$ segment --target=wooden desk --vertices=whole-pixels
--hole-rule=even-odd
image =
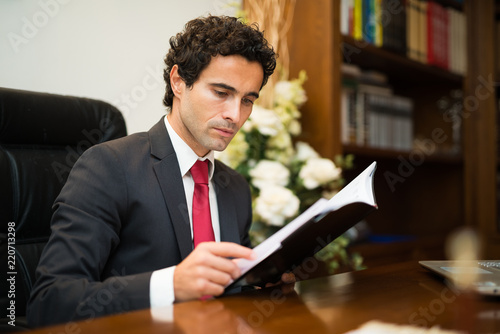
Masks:
[[[461,293],[447,286],[438,278],[412,261],[369,269],[351,273],[346,273],[298,282],[286,292],[276,288],[265,289],[211,300],[181,303],[159,312],[159,317],[153,317],[150,310],[145,310],[37,330],[32,333],[208,333],[212,334],[225,333],[253,334],[258,333],[344,333],[374,319],[397,324],[411,324],[429,327],[437,325],[446,329],[464,329],[471,333],[500,333],[500,299],[487,299]],[[173,314],[174,321],[161,320],[169,314]]]

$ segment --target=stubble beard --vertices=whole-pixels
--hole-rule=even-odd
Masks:
[[[205,147],[215,151],[221,151],[225,150],[230,143],[234,136],[237,132],[239,130],[236,124],[221,120],[212,120],[207,123],[206,136],[200,140],[205,141],[201,144]],[[215,128],[228,128],[234,131],[233,136],[229,137],[220,137],[216,134],[217,138],[212,137],[209,132],[214,131]]]

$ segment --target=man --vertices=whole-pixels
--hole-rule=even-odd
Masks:
[[[37,271],[37,279],[28,306],[28,323],[34,326],[44,325],[80,319],[89,320],[97,316],[150,307],[223,294],[225,285],[241,273],[231,258],[253,258],[248,233],[251,222],[251,198],[249,189],[243,177],[213,158],[213,150],[223,150],[250,115],[252,106],[276,65],[274,52],[257,28],[245,25],[234,18],[211,16],[190,21],[183,32],[170,39],[171,48],[165,59],[166,92],[164,102],[170,112],[148,132],[135,134],[96,146],[85,152],[74,166],[66,184],[55,203],[51,237],[42,255]],[[190,170],[197,160],[208,161],[209,181],[209,211],[210,236],[197,246],[195,225],[193,193],[196,185]]]

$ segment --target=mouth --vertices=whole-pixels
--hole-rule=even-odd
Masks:
[[[233,136],[235,131],[231,129],[225,128],[214,128],[214,129],[220,136],[225,137],[231,137]]]

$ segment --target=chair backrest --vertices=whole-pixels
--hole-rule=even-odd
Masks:
[[[65,182],[74,163],[85,150],[98,143],[125,136],[127,131],[123,117],[119,110],[106,102],[83,98],[0,88],[0,216],[3,227],[0,236],[5,232],[6,238],[0,241],[2,272],[8,275],[0,279],[0,308],[5,312],[14,300],[16,317],[24,316],[26,311],[26,303],[35,279],[35,272],[42,250],[50,235],[50,224],[53,203]]]

